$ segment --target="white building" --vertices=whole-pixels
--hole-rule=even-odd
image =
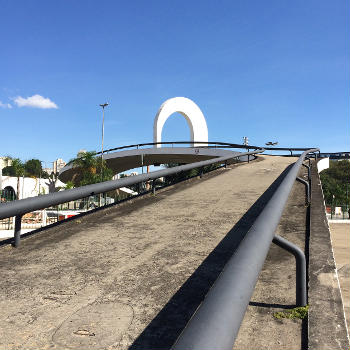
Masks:
[[[1,197],[7,196],[13,194],[17,199],[17,185],[19,180],[19,199],[37,196],[40,194],[47,194],[53,192],[59,188],[65,189],[65,184],[59,180],[54,181],[50,179],[42,179],[26,177],[21,177],[18,179],[17,177],[5,176],[0,175],[1,177],[1,188],[3,193]]]

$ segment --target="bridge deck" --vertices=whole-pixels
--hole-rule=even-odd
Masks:
[[[270,194],[266,193],[256,204],[259,198],[295,158],[260,156],[260,161],[237,165],[208,174],[204,178],[176,185],[161,192],[122,206],[110,208],[43,231],[24,240],[18,250],[6,245],[0,248],[1,289],[0,298],[0,348],[5,349],[105,349],[166,349],[170,347],[201,301]],[[301,322],[277,322],[272,316],[272,307],[295,304],[294,258],[273,246],[261,275],[249,311],[249,320],[245,319],[235,348],[247,348],[247,339],[254,340],[255,348],[301,349]],[[303,184],[295,184],[288,210],[278,230],[303,248],[305,229]],[[262,339],[263,329],[268,326],[270,331],[266,345]]]

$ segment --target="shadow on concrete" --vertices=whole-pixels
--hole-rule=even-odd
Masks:
[[[295,304],[291,305],[279,304],[272,303],[268,303],[258,302],[250,301],[249,304],[251,306],[263,307],[270,308],[275,308],[288,309],[292,309],[296,307],[296,305]]]
[[[292,165],[289,165],[275,181],[251,207],[246,213],[227,234],[222,240],[181,287],[138,337],[129,348],[129,350],[161,349],[164,350],[170,349],[196,310],[234,252],[254,222],[274,193],[288,172]],[[277,307],[286,309],[295,307],[295,305],[288,305],[266,304],[255,302],[250,303],[255,306]]]

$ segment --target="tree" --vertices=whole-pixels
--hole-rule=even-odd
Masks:
[[[330,206],[333,202],[333,194],[335,198],[335,204],[341,205],[345,205],[349,206],[350,202],[349,200],[350,182],[350,162],[346,160],[340,161],[330,161],[330,167],[320,173],[320,176],[325,199],[325,202]]]
[[[41,176],[41,178],[46,179],[48,179],[50,176],[51,175],[47,172],[43,170]]]
[[[17,176],[15,174],[15,169],[11,166],[7,166],[3,168],[2,173],[5,176],[9,176],[13,177]]]
[[[3,175],[17,177],[17,199],[21,198],[20,197],[20,177],[24,176],[25,174],[25,168],[23,162],[18,158],[15,158],[11,159],[11,165],[4,168],[3,171]]]
[[[72,181],[75,187],[77,187],[100,182],[105,181],[111,180],[113,176],[113,171],[107,167],[105,160],[102,160],[100,156],[96,156],[96,152],[92,151],[86,152],[79,152],[76,158],[70,161],[70,162],[76,170],[76,174],[73,176]]]
[[[24,165],[25,169],[25,175],[31,177],[31,176],[36,177],[42,177],[42,173],[43,173],[41,161],[38,159],[31,159],[27,161],[26,161]]]

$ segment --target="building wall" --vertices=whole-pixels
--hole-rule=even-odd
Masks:
[[[49,194],[49,179],[43,179],[24,177],[19,177],[20,189],[20,199],[22,199],[39,195],[39,190],[41,194]],[[2,183],[2,189],[8,186],[11,186],[17,195],[17,177],[3,176],[2,177],[1,185]],[[65,187],[65,184],[58,179],[55,184],[56,187],[60,186],[61,187]]]

